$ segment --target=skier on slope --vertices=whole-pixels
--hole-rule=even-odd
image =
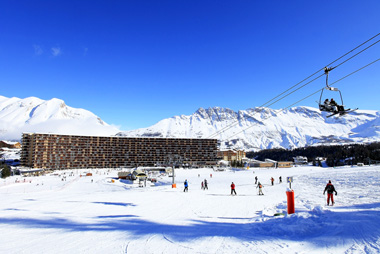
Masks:
[[[235,195],[237,195],[235,189],[235,185],[232,181],[231,188],[231,194],[232,196],[234,192]]]
[[[275,178],[271,177],[271,181],[272,187],[274,184],[274,179]]]
[[[184,183],[184,192],[188,192],[188,185],[187,178]]]
[[[255,176],[255,184],[257,184],[258,178],[259,177]]]
[[[327,198],[327,205],[329,205],[330,201],[329,203],[330,199],[333,207],[334,203],[333,193],[334,191],[336,196],[337,194],[337,192],[331,182],[331,180],[329,180],[329,182],[326,186],[323,193],[324,195],[327,190],[328,195]]]
[[[263,186],[262,185],[259,181],[258,184],[256,188],[259,188],[259,195],[264,195],[262,191]]]
[[[206,190],[207,189],[208,191],[208,183],[206,179],[204,179],[204,180],[204,190]]]

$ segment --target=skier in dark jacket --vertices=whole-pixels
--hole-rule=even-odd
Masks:
[[[184,193],[185,191],[188,192],[188,185],[187,178],[184,183]]]
[[[206,179],[204,181],[204,189],[206,190],[207,189],[208,191],[208,183]]]
[[[327,190],[328,195],[327,198],[327,204],[328,206],[330,202],[329,202],[331,198],[331,202],[332,204],[330,205],[334,205],[335,201],[334,203],[333,193],[334,191],[336,196],[337,194],[337,192],[331,182],[331,180],[329,180],[329,182],[326,186],[323,193],[324,195]]]

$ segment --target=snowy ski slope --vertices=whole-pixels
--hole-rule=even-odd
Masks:
[[[177,188],[171,188],[171,178],[166,176],[160,177],[157,186],[141,188],[118,180],[112,183],[112,178],[117,176],[117,171],[108,169],[100,170],[86,170],[94,176],[80,176],[85,170],[64,171],[40,177],[11,177],[0,181],[0,253],[285,253],[380,253],[380,166],[329,168],[322,168],[305,166],[286,169],[255,169],[219,172],[215,172],[209,169],[176,170],[176,178]],[[292,175],[294,179],[292,186],[295,192],[296,214],[287,215],[286,188],[285,178]],[[332,180],[338,193],[335,207],[327,207],[323,191],[328,180]],[[264,196],[258,196],[254,180],[256,174],[264,186]],[[236,184],[237,196],[230,196],[230,185],[232,181]],[[201,182],[204,178],[208,180],[210,190],[201,190]],[[183,193],[183,182],[186,178],[189,183],[189,193]],[[274,186],[269,185],[271,176],[275,178]],[[277,212],[285,213],[285,216],[273,217]],[[279,175],[284,179],[283,183],[278,183]]]

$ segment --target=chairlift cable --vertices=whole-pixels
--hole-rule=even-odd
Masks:
[[[321,77],[321,76],[318,77],[310,82],[309,82],[297,89],[282,97],[274,102],[270,104],[269,103],[291,90],[323,70],[324,70],[325,66],[311,75],[299,82],[283,92],[266,102],[260,106],[258,107],[264,107],[264,106],[268,107],[272,105],[285,98],[291,94],[309,84],[317,79]],[[351,50],[340,57],[336,59],[327,65],[328,66],[329,66],[343,58],[362,46],[375,38],[380,35],[380,33],[379,33],[374,36]],[[239,122],[237,119],[236,121],[216,132],[207,137],[208,138],[213,138],[231,128]],[[366,48],[357,53],[353,56],[347,59],[341,63],[334,67],[334,69],[339,66],[345,63],[363,52],[378,43],[380,40],[377,41]],[[254,116],[247,114],[252,117]]]
[[[301,89],[311,83],[320,78],[326,74],[323,74],[317,77],[305,84],[289,93],[285,95],[279,99],[268,105],[268,107],[274,104],[290,95],[295,92]],[[220,131],[214,134],[209,137],[210,139],[213,135],[218,134],[219,134],[232,128],[238,121],[237,119],[236,121],[223,129],[222,130],[224,131]],[[249,116],[253,118],[253,116],[248,114]],[[257,112],[253,113],[254,114]],[[318,91],[320,91],[319,89]]]
[[[332,85],[348,77],[361,70],[377,62],[378,61],[380,61],[380,57],[379,59],[377,59],[374,61],[364,66],[349,74],[336,81],[335,81],[329,85]]]
[[[366,50],[370,48],[376,44],[380,42],[380,40],[377,41],[364,49],[355,54],[342,62],[332,68],[334,69],[340,66],[348,61],[352,59]]]
[[[290,105],[284,108],[279,110],[278,113],[282,112],[291,107],[298,104],[302,101],[321,92],[321,91],[326,88],[322,88],[305,97]],[[337,83],[350,76],[356,73],[373,64],[380,60],[380,58],[356,70],[336,81],[335,81],[329,85],[331,85]],[[231,139],[232,137],[236,136],[241,133],[256,125],[251,125],[243,130],[221,141],[227,141]],[[270,116],[262,120],[263,121],[264,121],[274,116],[270,115]]]
[[[325,67],[321,69],[325,69],[325,73],[317,77],[301,86],[289,93],[272,103],[267,106],[270,106],[287,97],[288,96],[304,87],[313,82],[321,77],[326,74],[326,67]],[[352,56],[341,63],[331,68],[327,68],[327,75],[328,73],[328,72],[340,66],[348,61],[352,59],[361,53],[378,43],[380,40],[377,41],[366,48],[364,49]],[[353,74],[354,73],[359,71],[379,60],[379,59],[363,67],[348,75],[348,76]],[[337,82],[335,82],[333,83],[329,85],[331,85],[335,83]],[[342,78],[343,79],[346,77]]]
[[[327,67],[324,67],[320,69],[306,78],[294,85],[288,89],[270,100],[259,107],[263,107],[270,102],[275,99],[279,97],[290,90],[307,80],[315,75],[326,68]],[[374,36],[366,41],[362,43],[353,49],[346,53],[341,56],[327,65],[325,66],[330,66],[341,59],[353,52],[357,49],[359,48],[373,39],[380,35],[380,33],[378,33],[378,34]],[[357,54],[355,56],[361,53],[370,47],[374,45],[380,41],[378,41],[373,44],[360,52]],[[341,65],[340,63],[338,66]],[[335,66],[334,68],[336,68]]]
[[[295,92],[310,84],[311,83],[325,75],[326,74],[321,74],[321,75],[308,82],[300,87],[291,92],[279,99],[267,106],[270,106],[281,100]]]
[[[321,93],[319,92],[325,88],[322,88],[309,95],[294,103],[290,105],[285,108],[281,109],[277,112],[275,113],[279,113],[286,110],[287,109],[295,105],[296,105],[302,101],[310,97],[315,95],[316,94]],[[222,140],[223,141],[227,141],[231,139],[232,137],[236,136],[245,131],[251,128],[256,125],[251,125],[243,130],[231,136],[226,139]],[[261,121],[264,121],[274,116],[271,115]]]
[[[300,87],[286,95],[272,103],[267,106],[270,106],[274,104],[288,96],[302,88],[318,79],[322,77],[325,74],[323,74],[317,77]],[[236,124],[231,124],[228,128],[223,131],[225,131],[233,127]],[[319,89],[318,91],[320,91]],[[251,116],[252,118],[252,115]]]
[[[329,66],[341,59],[348,55],[354,51],[370,41],[380,35],[380,33],[377,34],[371,38],[359,45],[353,49],[346,53],[329,64],[326,66]],[[379,42],[378,40],[377,42],[376,42],[370,46],[365,49],[365,50],[367,49],[375,44]],[[322,69],[318,71],[318,72],[324,69],[323,67]],[[362,50],[362,51],[358,53],[360,53],[364,50]]]

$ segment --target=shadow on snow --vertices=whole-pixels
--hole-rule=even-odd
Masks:
[[[119,206],[137,206],[131,203],[114,202],[93,202],[91,203],[98,204],[110,205]]]
[[[24,228],[57,229],[76,232],[95,231],[101,232],[118,231],[125,232],[137,238],[154,234],[162,234],[170,238],[174,241],[189,241],[203,237],[224,237],[235,238],[244,241],[277,240],[303,241],[312,243],[317,246],[322,245],[336,245],[334,238],[343,239],[351,239],[367,241],[371,239],[374,241],[380,237],[380,211],[371,209],[380,207],[379,203],[364,205],[355,205],[352,207],[360,210],[352,212],[337,212],[329,210],[324,211],[318,210],[309,211],[308,213],[300,213],[280,218],[270,217],[265,220],[258,216],[256,221],[251,220],[247,223],[213,222],[202,220],[192,220],[189,225],[177,225],[163,224],[151,221],[141,219],[135,215],[120,215],[98,216],[94,218],[103,220],[92,223],[80,222],[59,218],[46,219],[23,218],[0,218],[0,224],[16,225]],[[127,205],[118,203],[115,205]]]

